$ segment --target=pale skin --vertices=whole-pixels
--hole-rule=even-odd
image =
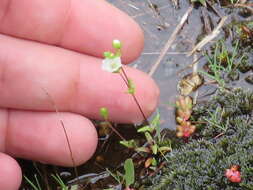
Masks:
[[[97,134],[95,128],[89,119],[101,119],[99,115],[99,108],[108,107],[111,121],[123,123],[141,122],[143,119],[131,96],[125,93],[127,89],[122,80],[118,75],[105,72],[101,68],[102,55],[104,51],[112,50],[111,43],[113,39],[120,39],[123,45],[123,62],[127,64],[139,56],[143,47],[143,33],[137,24],[129,17],[103,0],[0,0],[0,7],[0,129],[0,163],[1,167],[0,174],[0,189],[17,190],[21,184],[22,173],[18,163],[13,159],[16,157],[64,166],[72,166],[66,140],[58,118],[63,120],[69,137],[75,161],[79,165],[88,160],[95,151],[97,143]],[[141,71],[125,66],[125,70],[136,85],[136,96],[142,106],[144,113],[148,116],[153,112],[157,104],[159,91],[154,81]],[[58,117],[47,93],[51,96],[60,112]]]

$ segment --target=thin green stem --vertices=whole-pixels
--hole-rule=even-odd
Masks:
[[[141,106],[136,97],[134,94],[131,94],[135,102],[138,107],[139,110],[143,117],[145,122],[148,124],[149,124],[149,123],[146,116],[145,115],[142,108],[141,107]],[[120,72],[120,74],[128,88],[129,88],[129,78],[126,73],[124,69],[123,68],[122,66],[121,70],[123,75],[123,77]]]

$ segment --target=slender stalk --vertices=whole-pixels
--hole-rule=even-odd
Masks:
[[[122,73],[119,73],[122,79],[127,86],[129,86],[128,83],[127,79],[126,79]],[[126,72],[123,72],[123,69],[122,72],[124,73]]]
[[[60,118],[60,122],[64,132],[66,140],[67,140],[68,147],[70,154],[70,155],[74,169],[75,174],[78,180],[79,185],[80,184],[78,172],[76,164],[74,159],[72,150],[68,135],[67,136],[67,132],[66,129],[62,120]]]
[[[78,181],[79,186],[80,184],[80,182],[77,168],[73,155],[73,153],[69,139],[66,128],[65,127],[63,120],[60,117],[60,115],[57,107],[54,101],[53,100],[53,99],[47,91],[43,88],[43,89],[49,98],[50,101],[53,106],[56,113],[59,119],[61,125],[64,132],[65,137],[67,142],[67,144],[69,151],[71,160],[73,165],[74,171],[75,174]]]
[[[136,97],[135,94],[131,94],[135,102],[138,107],[138,108],[140,111],[140,112],[142,115],[146,123],[149,124],[149,123],[146,116],[145,115],[142,108],[141,107],[141,106]],[[129,88],[129,78],[123,68],[123,67],[121,68],[122,74],[120,72],[120,74],[128,88]]]
[[[126,139],[114,128],[110,122],[106,120],[107,123],[114,133],[116,133],[122,140],[126,141]]]

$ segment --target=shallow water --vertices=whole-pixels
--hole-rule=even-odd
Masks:
[[[180,79],[187,74],[192,72],[192,68],[186,68],[193,63],[193,56],[188,57],[186,53],[190,51],[196,43],[196,39],[203,33],[203,14],[209,17],[212,26],[212,23],[215,27],[220,19],[221,18],[210,9],[206,10],[202,7],[194,8],[189,16],[187,21],[179,33],[159,65],[156,71],[152,76],[155,80],[160,88],[161,93],[159,106],[159,110],[161,114],[162,124],[162,128],[176,129],[173,104],[178,95],[177,84]],[[122,0],[110,0],[111,3],[131,16],[134,20],[138,22],[144,32],[145,38],[145,44],[143,52],[138,60],[133,63],[132,66],[148,73],[156,61],[162,49],[172,34],[182,17],[189,7],[188,1],[184,0],[179,0],[179,7],[175,8],[174,0],[152,0],[144,1]],[[244,20],[245,18],[238,16],[237,11],[232,12],[230,9],[221,9],[217,4],[213,6],[221,16],[230,15],[229,19]],[[252,88],[252,85],[246,84],[242,78],[236,85],[248,88]],[[204,95],[209,93],[211,87],[209,87],[200,89],[200,95]],[[246,20],[253,20],[252,16],[247,18]],[[203,60],[200,60],[200,65],[203,64]],[[220,35],[215,39],[219,39]]]
[[[168,40],[183,15],[189,7],[189,3],[186,1],[180,1],[180,9],[175,9],[173,3],[167,0],[151,1],[137,1],[125,0],[127,1],[110,0],[113,4],[130,15],[133,19],[139,23],[144,32],[145,38],[145,44],[143,52],[138,60],[131,64],[132,66],[148,73],[156,61],[162,49]],[[177,38],[160,63],[159,66],[153,76],[161,91],[161,96],[159,106],[159,110],[161,113],[161,117],[163,121],[163,127],[174,129],[175,128],[174,115],[174,107],[169,105],[174,103],[174,100],[178,93],[176,88],[178,80],[183,73],[177,75],[178,72],[192,62],[191,58],[186,57],[185,53],[191,49],[195,42],[196,37],[201,31],[201,24],[199,19],[191,19],[194,18],[198,18],[198,11],[193,11],[188,24],[186,24],[181,33],[177,37]],[[152,3],[158,9],[151,8],[150,3]]]

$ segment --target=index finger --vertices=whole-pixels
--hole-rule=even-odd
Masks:
[[[111,43],[113,39],[118,39],[122,41],[124,45],[123,48],[124,62],[129,62],[135,59],[140,53],[143,47],[143,34],[140,28],[132,19],[122,12],[105,1],[97,0],[35,0],[31,1],[21,0],[0,0],[0,33],[22,38],[41,42],[58,46],[91,55],[101,57],[103,52],[111,49]]]

